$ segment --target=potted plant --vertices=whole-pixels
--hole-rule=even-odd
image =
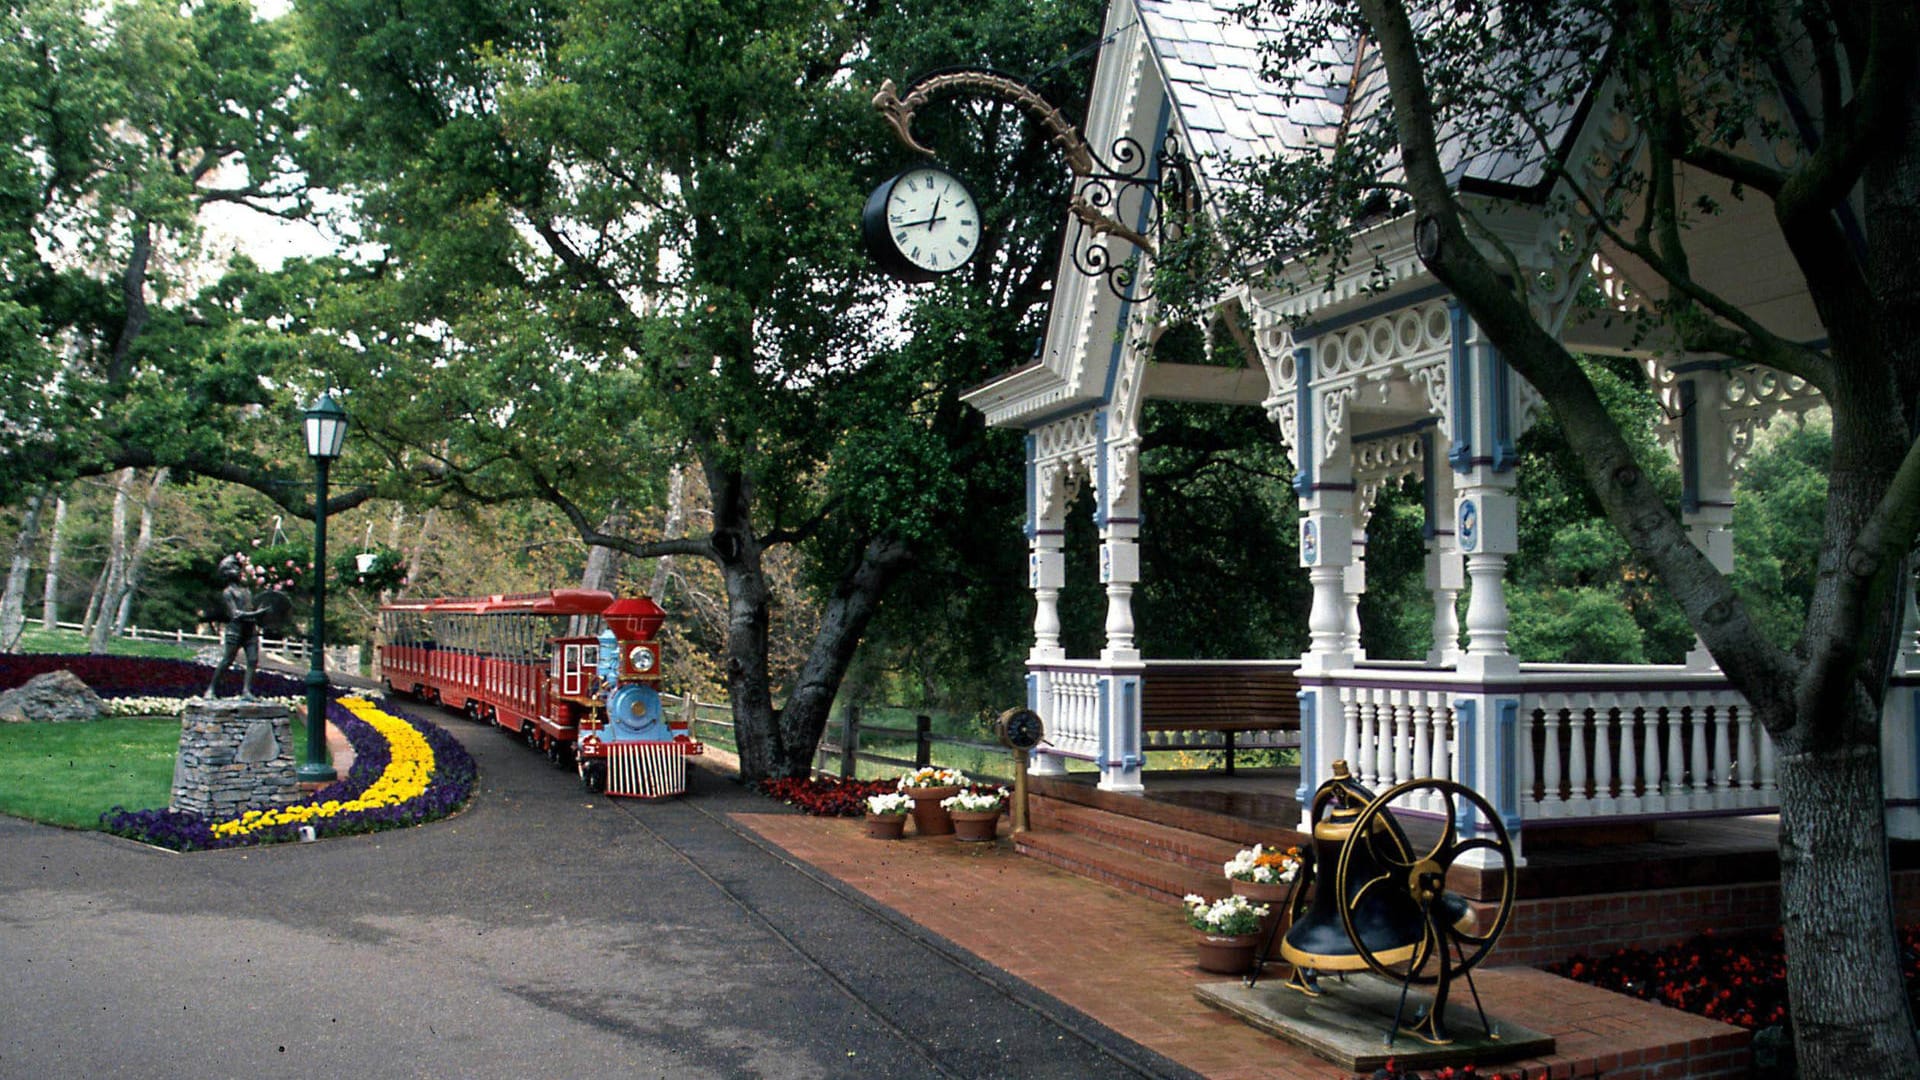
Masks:
[[[1259,929],[1263,936],[1288,916],[1286,901],[1303,862],[1299,847],[1272,848],[1257,844],[1251,848],[1243,849],[1223,866],[1233,895],[1242,896],[1253,902],[1267,905],[1270,910]]]
[[[1268,906],[1250,902],[1245,897],[1234,895],[1213,902],[1194,894],[1188,894],[1183,901],[1188,923],[1196,932],[1199,966],[1203,971],[1233,975],[1242,974],[1251,968],[1258,943],[1261,920],[1268,912]]]
[[[967,777],[956,770],[932,767],[922,767],[900,777],[896,785],[898,791],[914,801],[912,813],[917,833],[921,835],[948,835],[954,831],[948,811],[940,805],[941,800],[951,797],[972,783]]]
[[[903,835],[906,821],[914,805],[913,800],[897,791],[869,796],[866,800],[866,821],[868,836],[879,839],[900,839]]]
[[[942,800],[939,805],[949,813],[957,840],[972,842],[991,842],[995,840],[998,820],[1007,804],[1008,792],[1004,787],[987,791],[964,790]]]

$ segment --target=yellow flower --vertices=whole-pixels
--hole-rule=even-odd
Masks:
[[[399,805],[424,793],[432,778],[435,762],[431,747],[416,728],[374,707],[368,700],[347,697],[340,702],[354,716],[369,724],[390,746],[390,764],[359,798],[343,802],[334,799],[320,804],[300,804],[267,811],[249,810],[237,819],[215,824],[210,831],[219,836],[234,836],[278,825],[298,823],[376,807]]]

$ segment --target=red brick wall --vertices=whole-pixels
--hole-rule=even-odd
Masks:
[[[1589,955],[1630,946],[1650,948],[1676,943],[1707,927],[1723,933],[1771,929],[1779,925],[1779,889],[1777,883],[1746,884],[1638,893],[1614,893],[1568,898],[1518,901],[1508,927],[1488,962],[1503,965],[1541,966],[1582,952]],[[1920,921],[1920,870],[1894,874],[1895,915],[1902,923]]]

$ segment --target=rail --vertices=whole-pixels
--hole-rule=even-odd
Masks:
[[[220,645],[223,635],[173,630],[155,630],[129,626],[117,635],[128,640],[186,645],[191,644]],[[309,642],[305,640],[261,637],[260,643],[261,650],[304,661],[308,658]],[[70,622],[55,622],[56,629],[85,633],[88,629],[85,624]]]
[[[904,769],[938,766],[956,768],[978,781],[1010,783],[1011,761],[1008,749],[1002,745],[934,732],[931,715],[915,714],[912,728],[871,723],[866,720],[867,709],[857,706],[848,706],[815,751],[815,772],[845,778],[857,777],[862,762]],[[861,748],[866,740],[884,740],[889,751],[911,739],[912,756],[911,760],[896,752],[878,752]],[[1006,770],[1003,774],[985,774],[982,766],[986,761]],[[936,755],[936,748],[952,748],[963,753]]]

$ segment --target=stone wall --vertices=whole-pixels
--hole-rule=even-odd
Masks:
[[[171,797],[172,809],[194,812],[216,820],[238,816],[244,810],[289,804],[299,798],[289,712],[284,706],[261,701],[190,698],[183,708],[181,733]]]

